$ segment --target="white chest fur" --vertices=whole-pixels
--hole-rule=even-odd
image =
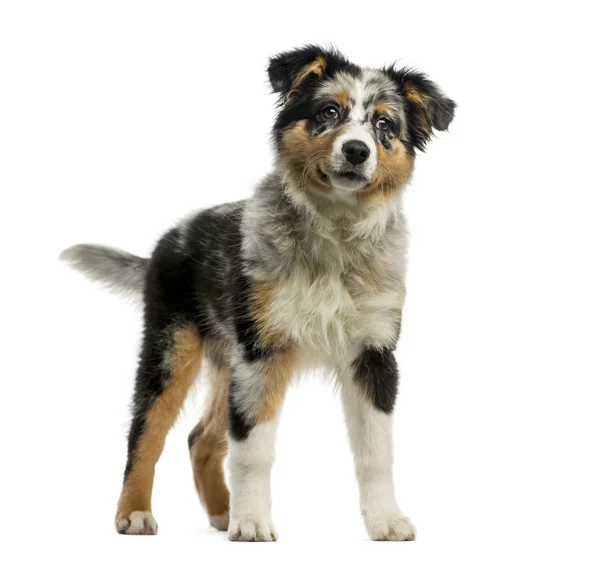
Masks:
[[[403,291],[383,290],[376,292],[366,291],[362,293],[352,294],[341,278],[334,275],[324,276],[312,281],[307,280],[305,276],[299,275],[280,286],[272,303],[271,313],[274,325],[294,342],[307,351],[327,354],[336,353],[345,353],[350,349],[367,344],[383,346],[392,346],[396,340],[403,299]]]
[[[321,245],[319,260],[321,266],[316,273],[305,265],[299,264],[293,268],[291,274],[278,284],[270,303],[270,324],[308,354],[321,358],[340,354],[346,356],[366,345],[385,347],[394,346],[397,338],[404,299],[404,237],[381,241],[376,244],[364,243],[341,248],[339,244]]]

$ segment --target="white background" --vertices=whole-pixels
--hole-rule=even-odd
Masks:
[[[14,0],[0,4],[1,343],[2,349],[0,500],[0,557],[5,561],[52,559],[67,561],[276,561],[299,559],[377,561],[598,561],[600,344],[598,35],[591,2],[344,2],[178,2],[76,1],[32,2]],[[125,461],[127,428],[141,317],[134,308],[78,276],[56,260],[61,249],[76,242],[101,242],[147,256],[158,236],[191,210],[245,197],[271,165],[269,134],[275,99],[268,92],[265,70],[268,55],[309,42],[334,43],[358,64],[378,66],[399,59],[430,74],[458,104],[455,122],[418,159],[414,180],[404,199],[411,233],[407,304],[398,356],[403,376],[395,421],[395,474],[400,504],[420,531],[416,543],[380,544],[366,541],[339,400],[320,380],[303,381],[289,393],[282,418],[274,476],[274,515],[280,538],[279,544],[234,545],[209,528],[193,488],[185,438],[201,412],[202,390],[195,394],[168,440],[155,477],[154,513],[161,527],[157,537],[123,537],[113,531],[113,519]]]

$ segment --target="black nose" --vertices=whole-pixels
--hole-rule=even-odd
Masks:
[[[351,140],[343,144],[342,148],[342,152],[347,160],[354,165],[359,165],[366,161],[370,154],[370,151],[368,147],[364,142],[357,140]]]

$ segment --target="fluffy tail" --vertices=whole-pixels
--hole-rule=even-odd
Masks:
[[[92,280],[100,281],[110,290],[135,298],[141,298],[143,290],[149,260],[128,253],[118,249],[97,245],[81,244],[67,248],[60,254],[60,258]]]

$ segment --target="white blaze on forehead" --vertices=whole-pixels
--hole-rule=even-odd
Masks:
[[[359,78],[355,78],[352,90],[349,92],[352,103],[349,115],[351,121],[360,123],[366,118],[365,97],[365,90],[364,77]]]
[[[351,100],[350,119],[353,121],[362,122],[369,118],[374,109],[374,103],[377,99],[378,95],[386,92],[387,83],[380,72],[372,69],[363,69],[361,76],[354,79],[351,89],[349,92]]]

